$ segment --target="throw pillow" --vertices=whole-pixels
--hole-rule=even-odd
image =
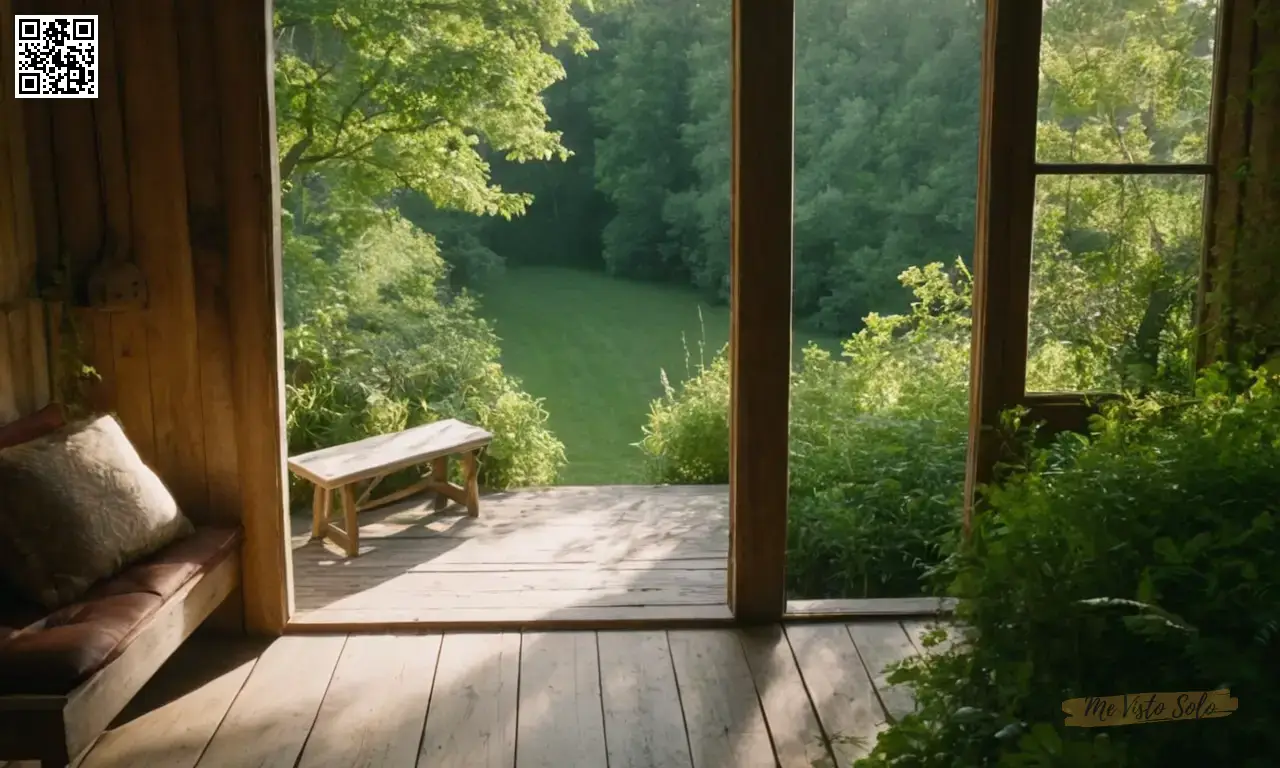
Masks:
[[[114,417],[106,416],[73,424],[20,445],[0,449],[0,567],[0,572],[22,596],[53,609],[75,600],[99,580],[113,576],[128,565],[191,533],[193,528],[157,475],[142,462]]]
[[[0,427],[0,449],[24,443],[65,427],[64,413],[60,405],[52,403],[39,410]]]

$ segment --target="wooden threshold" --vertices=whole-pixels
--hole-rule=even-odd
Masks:
[[[787,602],[784,621],[802,620],[808,622],[827,620],[843,620],[861,618],[924,618],[948,615],[954,612],[957,601],[953,598],[921,597],[902,598],[791,600]]]
[[[391,632],[481,632],[543,630],[596,630],[702,628],[728,627],[737,624],[727,605],[636,606],[561,608],[550,612],[544,609],[471,609],[419,610],[407,609],[359,610],[325,610],[297,614],[285,628],[285,634],[322,634],[337,633],[366,634]]]

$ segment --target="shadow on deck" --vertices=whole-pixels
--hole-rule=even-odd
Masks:
[[[361,556],[349,560],[330,542],[309,541],[310,521],[305,515],[292,517],[296,625],[348,625],[366,623],[504,622],[728,619],[726,572],[729,539],[728,486],[564,486],[492,493],[482,497],[479,518],[469,518],[457,504],[435,513],[430,493],[361,515]]]

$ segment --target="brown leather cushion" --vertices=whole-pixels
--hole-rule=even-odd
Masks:
[[[188,581],[220,564],[239,544],[239,530],[200,528],[195,534],[164,549],[156,555],[91,588],[80,601],[33,620],[39,609],[29,604],[0,602],[0,694],[66,694],[121,654],[147,620]]]
[[[65,415],[60,405],[52,403],[37,411],[0,427],[0,449],[22,444],[58,430],[65,426]]]

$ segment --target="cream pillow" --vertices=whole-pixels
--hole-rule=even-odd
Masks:
[[[132,563],[191,533],[193,528],[157,475],[144,464],[113,416],[104,416],[72,424],[29,442],[0,450],[0,573],[22,595],[52,610],[75,600],[99,580],[113,576]]]

